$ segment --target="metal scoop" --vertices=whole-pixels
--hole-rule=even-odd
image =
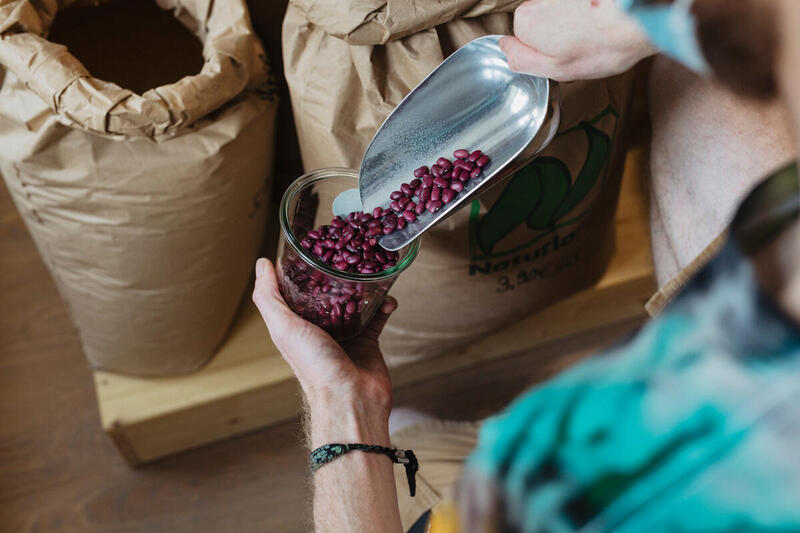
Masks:
[[[380,239],[380,245],[389,250],[398,250],[470,201],[475,195],[512,174],[531,161],[550,143],[560,123],[560,100],[557,84],[549,80],[511,71],[498,43],[501,36],[493,35],[474,40],[453,53],[404,98],[379,129],[365,153],[359,172],[360,206],[353,191],[348,198],[344,193],[333,211],[345,214],[354,210],[372,211],[376,207],[388,208],[392,191],[399,190],[402,183],[413,180],[413,170],[423,165],[430,165],[443,155],[451,160],[455,149],[481,150],[492,159],[481,175],[466,182],[465,187],[452,201],[433,214],[426,211],[402,229]]]

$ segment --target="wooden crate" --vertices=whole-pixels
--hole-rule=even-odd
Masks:
[[[252,304],[245,302],[226,342],[212,361],[197,373],[185,377],[146,379],[99,371],[94,374],[102,426],[128,462],[134,465],[293,418],[299,409],[298,389],[290,370],[270,341],[266,329]],[[436,358],[391,369],[395,387],[401,387],[482,364],[488,364],[581,334],[644,318],[644,303],[654,290],[646,202],[641,179],[646,168],[646,154],[640,150],[629,155],[616,221],[616,251],[607,272],[595,286],[490,335],[466,347]]]

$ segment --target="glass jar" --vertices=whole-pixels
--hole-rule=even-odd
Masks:
[[[354,170],[342,168],[327,168],[310,172],[295,180],[283,195],[280,208],[281,234],[276,265],[280,290],[289,307],[299,315],[324,329],[338,341],[349,339],[359,334],[369,322],[396,279],[414,261],[419,249],[419,238],[398,252],[399,256],[395,265],[385,270],[369,274],[340,271],[323,262],[300,244],[310,231],[330,223],[333,218],[332,203],[340,192],[358,187],[358,174]]]

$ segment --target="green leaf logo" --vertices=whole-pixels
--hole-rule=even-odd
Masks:
[[[608,161],[611,150],[611,141],[608,135],[586,122],[582,122],[580,126],[586,134],[588,139],[588,147],[587,156],[583,166],[564,202],[555,214],[555,219],[559,219],[568,213],[584,199],[594,186]]]
[[[581,122],[577,128],[586,133],[588,144],[586,159],[574,183],[568,167],[562,160],[552,157],[540,157],[514,175],[503,192],[485,216],[478,222],[476,230],[477,243],[484,254],[491,254],[496,244],[524,222],[533,230],[552,230],[560,220],[582,202],[594,187],[608,162],[612,144],[609,136],[588,122]]]
[[[500,241],[514,229],[524,222],[531,207],[538,204],[541,194],[541,181],[534,165],[528,165],[513,176],[502,194],[478,225],[477,236],[478,244],[485,253],[489,254],[496,243]]]
[[[539,202],[529,213],[526,220],[528,225],[531,229],[547,229],[551,227],[554,221],[556,212],[562,204],[570,189],[571,177],[569,170],[565,164],[559,159],[547,157],[543,157],[536,160],[532,166],[536,168],[543,193]]]

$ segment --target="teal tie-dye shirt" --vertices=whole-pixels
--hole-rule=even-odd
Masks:
[[[511,525],[522,532],[612,531],[617,532],[800,532],[800,329],[760,289],[747,256],[798,217],[798,176],[794,166],[774,176],[757,189],[743,205],[733,226],[733,237],[720,254],[694,280],[662,316],[648,324],[631,340],[582,364],[518,399],[506,412],[488,421],[481,431],[479,445],[467,464],[471,471],[494,481],[500,488]]]

